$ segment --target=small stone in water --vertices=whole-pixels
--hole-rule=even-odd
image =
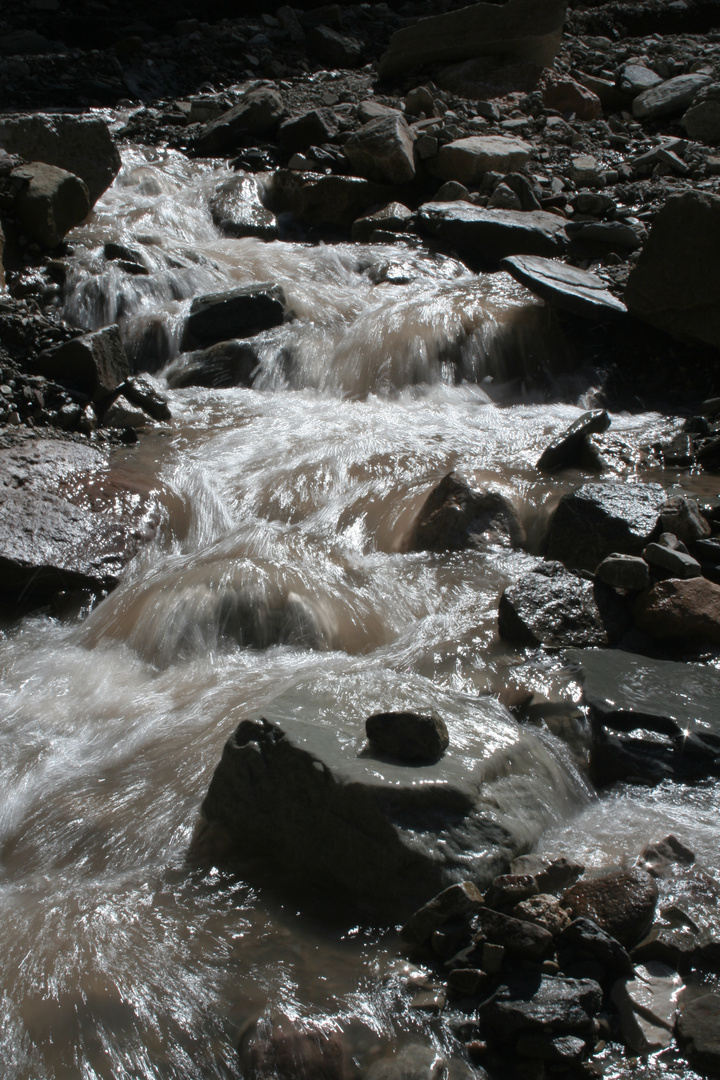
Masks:
[[[420,715],[408,712],[390,712],[371,715],[366,721],[366,733],[373,750],[395,757],[404,762],[415,763],[432,763],[438,760],[449,746],[449,737],[446,725],[440,717],[435,715]]]

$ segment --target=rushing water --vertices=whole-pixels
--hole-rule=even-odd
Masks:
[[[30,618],[1,638],[0,954],[3,958],[1,1071],[7,1079],[237,1077],[237,1040],[250,1021],[271,1025],[277,1017],[345,1033],[358,1065],[393,1039],[445,1037],[409,1007],[393,931],[377,929],[363,912],[337,912],[315,896],[289,904],[269,883],[189,870],[185,857],[199,806],[225,740],[241,716],[266,709],[281,717],[285,709],[327,722],[329,700],[335,717],[356,722],[377,708],[433,704],[460,730],[481,700],[521,686],[534,692],[542,723],[522,731],[509,712],[497,705],[497,736],[517,741],[516,775],[497,788],[524,846],[569,852],[596,867],[632,861],[645,841],[673,830],[717,877],[717,786],[622,789],[599,802],[583,778],[579,689],[555,657],[526,658],[497,640],[497,599],[504,585],[531,566],[549,511],[581,474],[542,478],[533,465],[548,438],[580,414],[592,391],[579,383],[574,406],[534,399],[532,374],[563,365],[561,344],[543,306],[503,274],[478,279],[452,260],[394,247],[322,246],[221,238],[211,223],[207,199],[228,174],[226,167],[189,163],[179,155],[133,151],[88,224],[75,231],[65,314],[88,329],[118,320],[129,351],[158,374],[173,360],[191,297],[238,283],[270,281],[282,283],[295,319],[261,337],[259,373],[252,389],[170,391],[173,422],[143,433],[138,446],[115,453],[113,469],[158,490],[165,503],[161,534],[130,568],[124,584],[80,623]],[[510,498],[527,528],[529,552],[503,548],[441,556],[404,550],[410,524],[428,492],[451,469]],[[666,425],[662,417],[614,415],[612,467],[640,483],[636,450]],[[102,257],[108,239],[138,250],[152,274],[133,277]]]

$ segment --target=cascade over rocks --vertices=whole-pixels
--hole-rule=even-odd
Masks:
[[[222,183],[210,200],[209,205],[214,224],[226,235],[235,237],[254,236],[269,240],[278,238],[278,229],[275,217],[262,203],[257,179],[250,176],[240,176]]]

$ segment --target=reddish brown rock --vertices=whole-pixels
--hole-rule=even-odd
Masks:
[[[568,76],[549,70],[543,73],[540,86],[544,106],[562,113],[574,113],[579,120],[587,121],[600,118],[602,114],[602,105],[600,99],[595,93]]]
[[[597,877],[582,879],[565,892],[562,898],[562,906],[570,910],[574,919],[585,917],[592,920],[605,931],[624,945],[629,945],[638,940],[651,924],[658,898],[658,887],[654,879],[646,872],[637,868],[626,871],[617,871]]]
[[[655,639],[685,639],[702,638],[714,644],[720,644],[720,587],[704,578],[697,577],[685,580],[672,578],[659,582],[651,589],[639,597],[634,606],[634,617],[639,628]]]

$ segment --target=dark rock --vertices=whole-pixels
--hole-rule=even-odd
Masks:
[[[308,38],[308,43],[314,53],[324,62],[336,68],[356,68],[363,62],[364,48],[362,42],[353,36],[342,34],[325,25],[320,24],[309,31]]]
[[[700,90],[691,107],[685,114],[682,121],[684,128],[691,139],[712,144],[720,142],[720,84],[715,83]]]
[[[122,429],[127,428],[142,428],[148,424],[150,417],[139,407],[132,404],[124,395],[119,394],[102,414],[103,426]]]
[[[704,994],[682,1004],[677,1024],[677,1037],[680,1044],[684,1049],[693,1068],[714,1073],[720,1072],[720,994],[716,992]]]
[[[632,975],[634,970],[633,961],[624,947],[612,936],[591,919],[580,916],[559,933],[557,941],[559,951],[563,950],[574,959],[590,958],[599,961],[610,976]]]
[[[125,245],[113,242],[106,242],[103,246],[103,251],[105,258],[109,261],[120,261],[124,263],[132,263],[145,268],[141,254],[135,250]]]
[[[633,98],[647,90],[660,85],[664,81],[658,74],[649,68],[641,64],[628,63],[623,65],[618,72],[617,85],[622,92]]]
[[[673,578],[658,582],[650,591],[638,597],[633,610],[637,626],[651,637],[660,640],[684,640],[701,639],[720,646],[720,587],[704,578],[695,577],[687,580]]]
[[[220,341],[208,348],[181,354],[165,369],[164,373],[168,386],[173,389],[179,389],[191,386],[202,386],[216,388],[251,385],[259,364],[259,356],[257,348],[252,342],[243,340]]]
[[[403,940],[415,944],[422,945],[428,942],[435,930],[451,921],[474,913],[483,903],[482,894],[472,882],[460,882],[448,887],[412,915],[399,932]]]
[[[641,557],[613,553],[605,558],[596,569],[595,574],[597,579],[612,587],[636,591],[641,591],[648,588],[650,584],[650,576],[648,563]]]
[[[271,1076],[276,1080],[295,1080],[300,1076],[309,1080],[348,1080],[351,1075],[348,1050],[341,1036],[336,1033],[328,1033],[319,1027],[304,1031],[296,1029],[289,1021],[284,1018],[268,1032],[261,1035],[259,1027],[251,1036],[243,1039],[238,1047],[243,1075],[254,1080]]]
[[[703,575],[700,563],[690,555],[659,543],[651,543],[643,550],[643,559],[652,566],[656,566],[668,572],[672,577],[686,579]]]
[[[485,902],[488,907],[501,911],[510,911],[520,902],[538,894],[539,890],[535,878],[531,875],[505,874],[495,878],[485,895]]]
[[[249,337],[282,323],[285,315],[285,297],[282,287],[269,282],[239,287],[225,292],[205,295],[193,300],[187,320],[182,349],[199,345],[211,345],[240,337]]]
[[[678,115],[683,112],[690,106],[700,90],[712,81],[710,76],[699,73],[693,73],[678,76],[647,89],[635,97],[632,106],[633,116],[640,121]]]
[[[354,241],[363,242],[369,242],[377,230],[389,230],[393,232],[402,232],[410,227],[413,215],[407,207],[397,202],[391,202],[384,207],[372,213],[353,222],[351,236]]]
[[[333,141],[339,130],[338,119],[330,109],[322,108],[312,110],[303,114],[289,118],[280,125],[278,135],[280,144],[287,153],[301,152],[307,150],[311,146]]]
[[[544,256],[549,257],[562,254],[567,244],[564,219],[543,211],[532,212],[489,210],[460,201],[447,203],[425,203],[418,211],[418,223],[422,230],[473,256],[485,267],[497,269],[505,257],[519,254]]]
[[[359,177],[300,173],[291,170],[281,170],[274,174],[270,195],[272,208],[278,213],[290,212],[300,221],[309,226],[321,228],[347,228],[370,207],[388,204],[394,197],[394,188]]]
[[[494,987],[494,979],[481,969],[473,968],[454,968],[448,976],[448,985],[457,995],[479,997],[487,997]]]
[[[130,402],[140,407],[151,417],[160,421],[170,420],[172,415],[166,399],[152,387],[146,379],[136,376],[121,384],[119,390]]]
[[[557,1034],[573,1034],[580,1037],[593,1035],[593,1019],[601,1007],[602,993],[600,986],[592,980],[542,977],[535,980],[521,980],[502,986],[492,998],[481,1005],[480,1014],[485,1029],[494,1042],[508,1042],[523,1033],[537,1033],[545,1036]]]
[[[642,870],[634,868],[628,871],[618,871],[592,878],[582,878],[563,894],[562,902],[576,918],[584,917],[592,920],[623,945],[632,945],[642,936],[652,922],[658,897],[658,888],[654,879]]]
[[[501,260],[501,267],[537,295],[556,308],[581,317],[595,320],[604,319],[613,314],[621,315],[626,312],[625,304],[608,291],[605,282],[596,275],[553,259],[545,259],[534,256],[515,256]]]
[[[562,498],[552,519],[546,545],[547,558],[558,559],[569,566],[594,570],[606,556],[617,553],[639,555],[655,533],[660,511],[666,500],[665,492],[659,484],[630,484],[623,482],[613,481],[605,484],[599,483],[586,484]]]
[[[539,894],[536,896],[530,897],[518,903],[513,909],[512,913],[515,918],[534,923],[541,926],[555,937],[570,921],[570,917],[556,897],[546,894]]]
[[[373,715],[367,718],[365,726],[368,739],[373,750],[397,759],[413,763],[432,763],[438,760],[449,746],[449,735],[444,721],[438,715],[420,715],[408,712],[388,712]]]
[[[561,113],[574,113],[577,119],[587,121],[599,119],[603,111],[600,98],[585,86],[569,76],[550,69],[544,72],[540,85],[543,103],[546,109],[551,109]]]
[[[130,375],[129,363],[121,340],[117,326],[111,326],[73,339],[40,354],[37,364],[37,371],[45,377],[62,383],[80,391],[95,401],[114,392]]]
[[[430,492],[413,524],[406,546],[408,550],[442,551],[469,548],[481,548],[493,543],[518,547],[525,541],[525,532],[515,509],[500,493],[491,491],[474,491],[454,473],[450,473]]]
[[[536,645],[541,644],[550,647],[577,646],[586,647],[607,645],[621,635],[625,620],[624,608],[617,594],[605,586],[589,581],[568,571],[559,563],[547,563],[541,565],[514,584],[506,588],[500,598],[498,610],[498,629],[502,638],[522,644]]]
[[[515,918],[484,906],[477,912],[472,921],[474,931],[473,940],[475,944],[486,942],[501,946],[508,952],[532,960],[539,960],[550,950],[553,938],[552,934],[542,926]]]
[[[584,866],[580,863],[562,856],[555,858],[538,855],[523,855],[514,860],[511,865],[511,873],[522,874],[532,874],[535,878],[540,894],[557,893],[563,890],[576,880],[584,871]]]
[[[250,176],[239,176],[222,183],[211,199],[209,205],[213,221],[223,234],[234,237],[253,236],[268,240],[277,239],[278,229],[275,217],[262,203],[257,178]]]
[[[13,170],[11,178],[23,182],[23,187],[16,199],[14,208],[21,228],[28,238],[46,249],[52,249],[60,243],[68,231],[86,218],[90,210],[90,203],[87,186],[76,176],[62,169],[42,163],[33,162]]]
[[[566,231],[569,238],[575,243],[581,245],[596,245],[620,252],[634,251],[641,247],[641,236],[635,228],[623,221],[571,221],[566,224]]]
[[[543,471],[549,471],[576,464],[590,435],[603,433],[610,427],[610,418],[605,410],[594,410],[585,413],[560,435],[556,436],[543,452],[537,464],[537,468]]]
[[[248,136],[261,136],[269,134],[277,125],[283,113],[283,104],[281,96],[271,85],[261,85],[250,89],[244,93],[240,101],[236,105],[205,125],[196,140],[195,148],[198,153],[209,156],[234,149]]]
[[[479,1074],[464,1061],[454,1057],[447,1057],[434,1046],[428,1046],[421,1044],[411,1044],[382,1057],[370,1064],[363,1075],[365,1080],[435,1080],[439,1075],[445,1080],[486,1080],[486,1074],[481,1069]]]
[[[679,864],[685,866],[693,865],[695,858],[695,854],[673,835],[669,835],[661,841],[645,845],[638,858],[637,865],[648,873],[655,877],[664,877],[673,865]]]
[[[584,1040],[573,1036],[548,1036],[538,1032],[524,1032],[519,1036],[515,1048],[519,1055],[537,1060],[544,1061],[567,1068],[580,1064],[587,1055],[588,1049]]]
[[[712,531],[707,519],[701,514],[697,502],[682,496],[675,496],[667,500],[661,509],[660,520],[663,532],[671,533],[680,541],[686,544],[709,537]]]
[[[414,137],[404,118],[399,114],[395,116],[379,117],[364,124],[344,143],[344,151],[353,169],[360,175],[379,183],[400,184],[414,180],[415,174],[413,143]]]

